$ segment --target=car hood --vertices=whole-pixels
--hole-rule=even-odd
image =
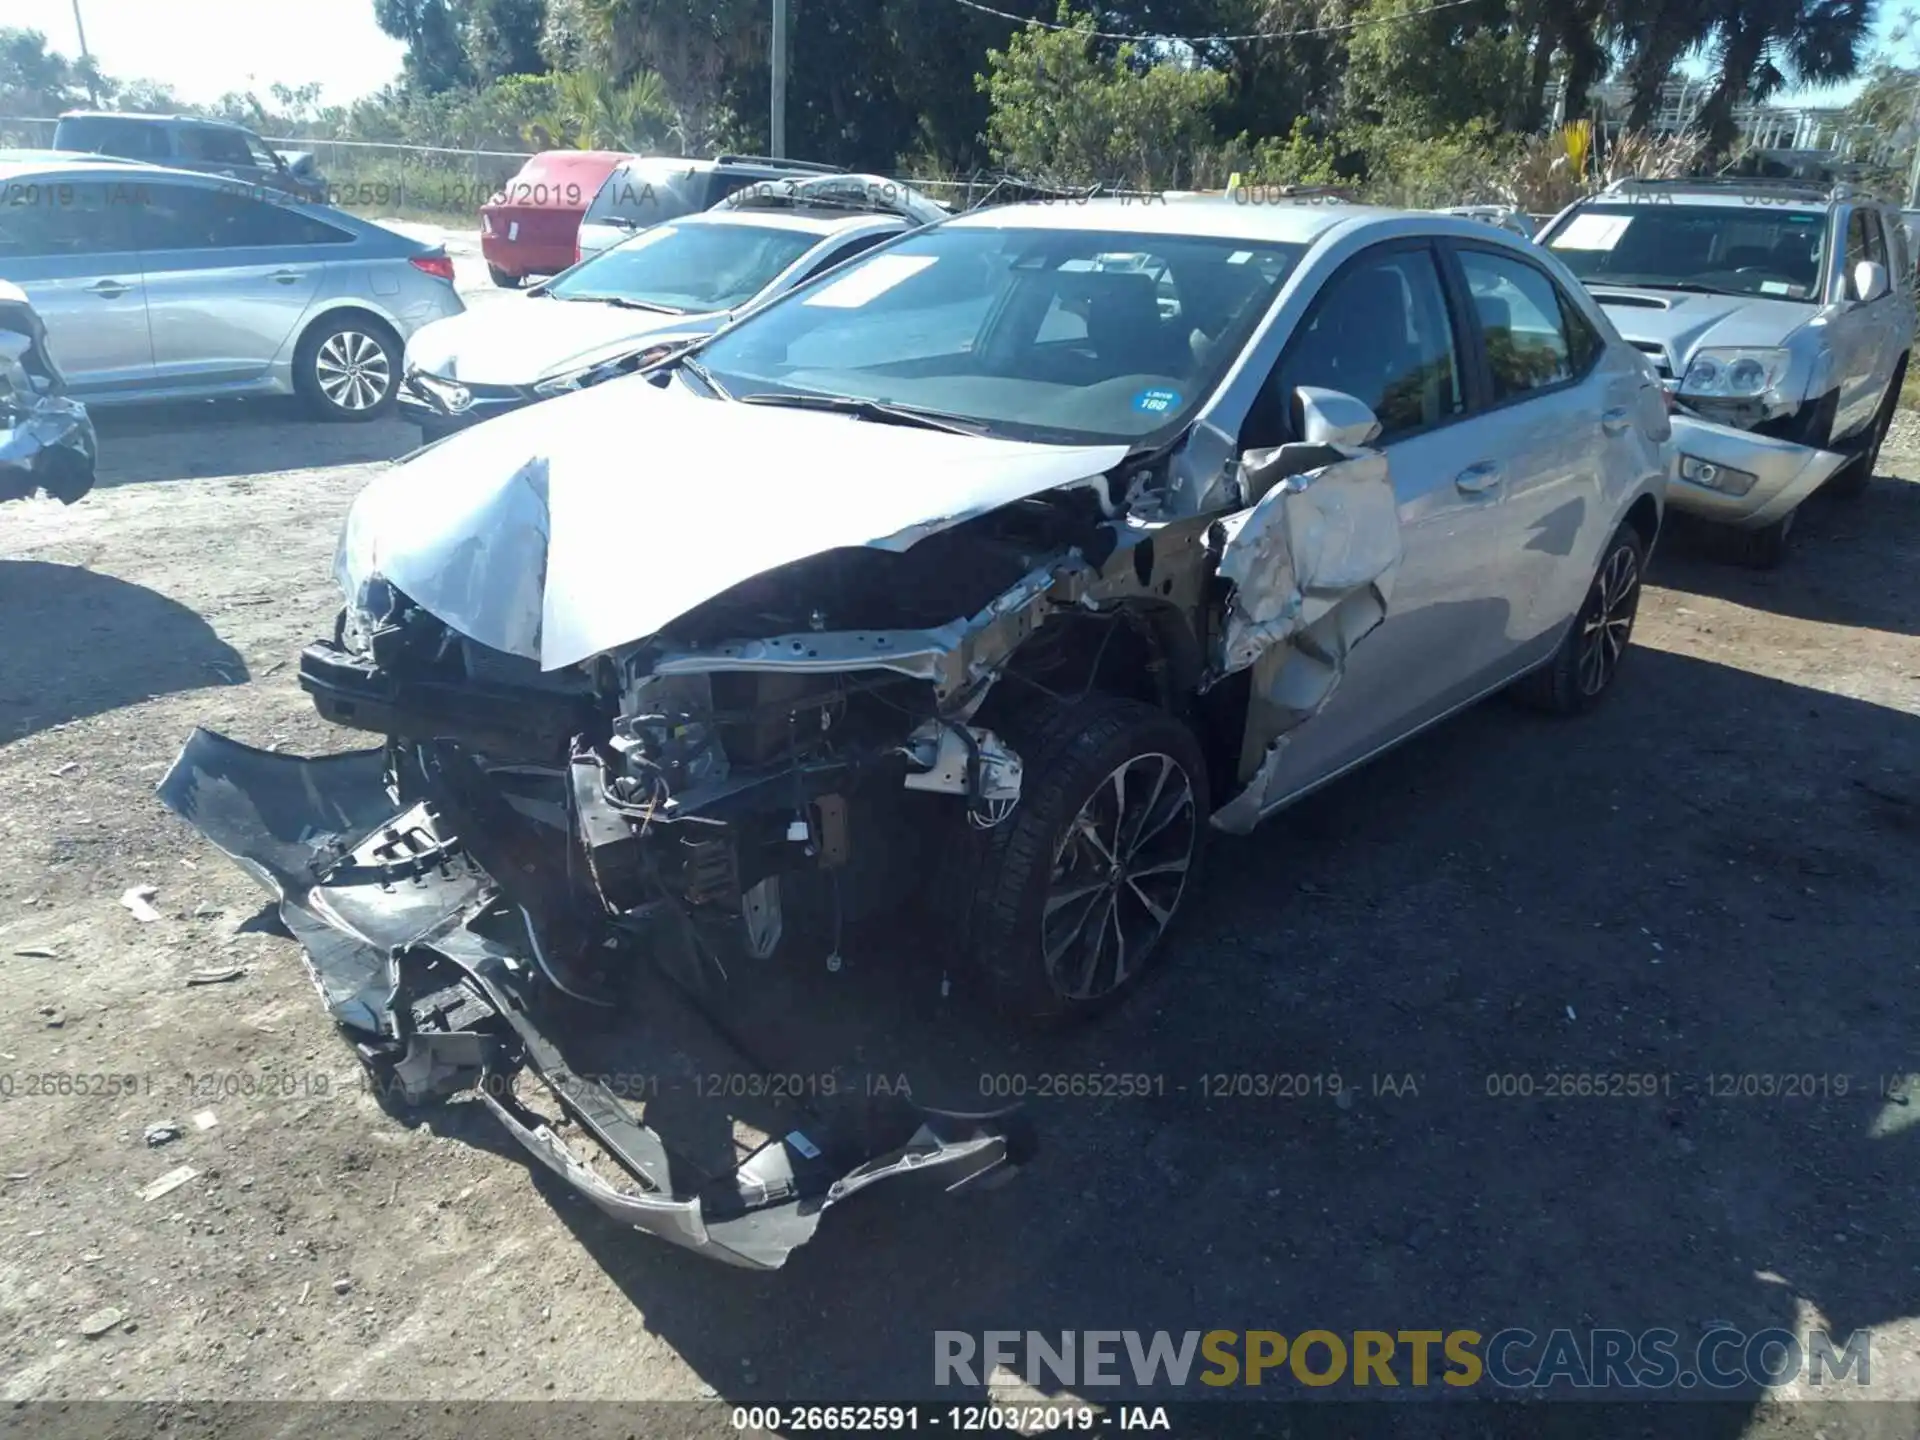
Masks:
[[[429,447],[374,479],[354,502],[341,537],[336,572],[351,604],[378,575],[449,626],[484,646],[537,660],[549,672],[653,635],[675,618],[753,576],[829,549],[869,546],[902,552],[924,536],[1020,499],[1101,476],[1126,457],[1126,446],[1060,446],[972,436],[705,398],[676,381],[662,390],[642,377],[624,377],[490,420]]]
[[[1821,313],[1816,304],[1751,296],[1715,295],[1597,284],[1588,287],[1621,334],[1629,342],[1659,344],[1674,358],[1676,374],[1681,372],[1699,347],[1775,347],[1784,345],[1790,335]]]
[[[637,345],[653,332],[697,333],[716,328],[720,317],[645,312],[603,303],[532,297],[502,301],[432,322],[418,330],[406,345],[406,364],[441,377],[479,385],[527,385],[546,377],[611,358],[633,341]]]

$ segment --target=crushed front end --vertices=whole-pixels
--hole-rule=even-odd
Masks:
[[[85,406],[67,395],[65,381],[50,352],[43,321],[19,289],[0,280],[0,502],[30,497],[41,492],[70,506],[90,492],[94,484],[98,440]]]

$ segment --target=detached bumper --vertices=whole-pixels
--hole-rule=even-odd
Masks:
[[[69,506],[90,492],[95,482],[97,450],[96,433],[83,403],[61,396],[36,396],[16,405],[0,404],[0,501],[27,498],[41,491]]]
[[[1682,413],[1672,416],[1668,498],[1675,510],[1710,522],[1746,529],[1767,527],[1791,512],[1849,461],[1847,455],[1757,434]],[[1689,460],[1755,477],[1743,495],[1700,483],[1684,474]]]
[[[541,939],[550,917],[523,891],[510,898],[429,803],[397,811],[387,793],[381,751],[308,759],[263,752],[197,729],[159,787],[159,798],[275,895],[323,1000],[385,1092],[412,1104],[472,1090],[534,1158],[610,1218],[734,1266],[773,1270],[813,1234],[826,1209],[873,1183],[917,1175],[945,1190],[1007,1178],[1032,1151],[1032,1135],[1018,1113],[966,1115],[861,1095],[838,1108],[818,1100],[786,1110],[781,1129],[740,1159],[736,1140],[719,1165],[641,1122],[606,1082],[580,1072],[568,1052],[584,1043],[577,1005],[564,1027],[542,1028],[543,1011],[555,1004]],[[701,1020],[693,1006],[664,983],[633,1025],[679,1025],[672,1048]],[[497,834],[481,847],[507,859]],[[543,1090],[537,1111],[524,1097]]]

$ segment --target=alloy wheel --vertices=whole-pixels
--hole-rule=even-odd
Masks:
[[[356,412],[375,408],[385,399],[393,383],[391,366],[385,348],[372,336],[360,331],[342,330],[331,335],[321,344],[315,356],[315,380],[325,397],[340,410]]]
[[[1112,993],[1140,970],[1167,928],[1181,900],[1195,852],[1199,822],[1192,781],[1178,761],[1163,752],[1132,756],[1109,774],[1083,804],[1057,846],[1041,919],[1042,952],[1048,981],[1058,993],[1074,1001],[1091,1001]]]
[[[1596,577],[1581,616],[1581,634],[1576,673],[1581,693],[1589,697],[1599,695],[1612,680],[1632,633],[1640,591],[1640,570],[1638,558],[1631,545],[1617,545]]]

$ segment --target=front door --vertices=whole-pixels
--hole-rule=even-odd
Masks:
[[[10,181],[0,188],[0,276],[19,284],[45,323],[52,356],[79,397],[136,389],[151,382],[153,371],[146,292],[134,237],[132,192],[107,182],[67,180],[57,178]]]
[[[1292,439],[1289,398],[1300,385],[1343,391],[1371,405],[1383,428],[1376,444],[1387,457],[1399,519],[1403,558],[1394,577],[1383,623],[1353,649],[1340,682],[1323,709],[1290,733],[1267,788],[1263,808],[1271,807],[1348,767],[1450,708],[1503,661],[1509,609],[1490,578],[1501,562],[1502,505],[1510,473],[1498,445],[1501,428],[1481,414],[1471,385],[1462,317],[1454,313],[1431,245],[1391,243],[1360,253],[1329,280],[1288,345],[1242,430],[1241,452]],[[1241,779],[1249,779],[1272,725],[1256,678]]]

